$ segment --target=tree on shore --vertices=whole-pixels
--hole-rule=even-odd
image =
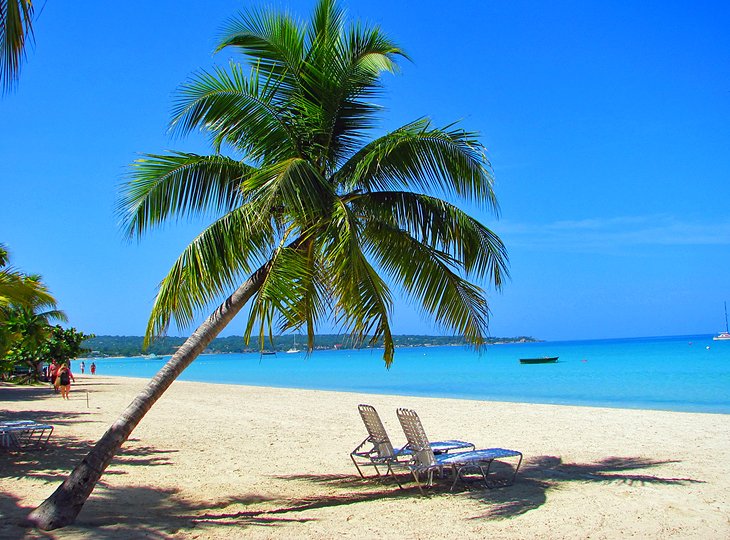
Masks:
[[[9,264],[9,254],[4,245],[0,243],[0,359],[4,358],[13,344],[27,335],[32,342],[41,337],[42,331],[39,326],[35,324],[38,320],[32,318],[37,315],[44,317],[44,322],[56,318],[64,321],[64,315],[56,310],[56,301],[51,295],[39,275],[27,275]]]
[[[27,45],[33,40],[33,30],[32,26],[34,11],[33,0],[0,0],[0,87],[5,91],[9,90],[17,81],[20,71],[21,63],[25,55]]]
[[[248,302],[251,306],[244,337],[262,340],[275,329],[304,331],[311,352],[317,324],[331,313],[354,340],[383,340],[385,365],[391,365],[394,353],[390,315],[392,307],[391,284],[395,284],[443,328],[462,335],[476,347],[484,343],[489,312],[483,288],[469,280],[475,277],[499,288],[508,271],[505,245],[492,231],[439,195],[464,200],[496,213],[498,209],[489,162],[476,134],[451,126],[439,129],[426,119],[417,120],[370,141],[367,136],[376,124],[379,107],[375,104],[383,72],[395,72],[404,52],[376,27],[346,22],[344,13],[334,0],[320,0],[308,25],[283,14],[266,10],[246,12],[229,23],[218,49],[234,47],[250,59],[250,72],[237,64],[196,75],[179,89],[171,126],[181,135],[200,129],[209,135],[215,154],[203,155],[179,152],[147,155],[136,162],[121,195],[120,209],[128,236],[137,238],[169,221],[197,215],[215,219],[182,253],[160,285],[147,328],[146,341],[164,333],[172,322],[187,327],[208,305],[235,289],[186,341],[56,491],[28,516],[41,529],[53,529],[72,523],[114,455],[158,398]]]

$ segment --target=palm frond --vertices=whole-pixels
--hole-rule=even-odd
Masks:
[[[488,304],[481,288],[469,282],[458,275],[459,263],[446,253],[416,240],[404,231],[384,223],[372,220],[365,227],[364,234],[368,241],[368,250],[376,259],[380,267],[394,279],[442,328],[463,335],[473,346],[481,347],[488,330],[489,313]]]
[[[301,223],[310,223],[318,219],[329,207],[335,195],[331,186],[308,160],[300,158],[285,159],[270,166],[262,168],[244,182],[244,188],[261,207],[280,208],[285,211],[289,219]]]
[[[33,42],[33,22],[34,8],[32,0],[0,0],[0,85],[5,93],[12,88],[18,79],[22,61],[25,57],[27,45]]]
[[[0,308],[11,307],[42,308],[51,307],[55,308],[56,304],[55,298],[49,293],[48,289],[39,276],[30,276],[23,273],[11,266],[5,266],[0,269]],[[5,317],[0,312],[0,322]]]
[[[384,360],[387,366],[391,365],[394,354],[394,346],[389,318],[393,303],[391,295],[387,285],[368,261],[359,242],[361,234],[358,220],[344,204],[340,204],[335,210],[323,252],[325,263],[329,269],[336,320],[351,336],[355,344],[361,344],[370,336],[369,343],[373,345],[382,337],[384,348]]]
[[[189,326],[197,314],[212,301],[237,284],[242,274],[250,273],[254,264],[267,260],[270,247],[278,234],[271,224],[271,216],[261,211],[256,205],[244,205],[227,214],[208,227],[184,250],[160,285],[148,323],[145,338],[145,347],[152,339],[165,333],[172,319],[181,327]]]
[[[343,165],[336,177],[337,184],[348,190],[361,189],[365,191],[396,190],[404,189],[422,191],[433,191],[456,195],[477,204],[485,204],[496,213],[500,212],[493,188],[493,178],[490,164],[486,156],[486,151],[474,134],[460,129],[433,128],[428,119],[422,119],[406,125],[368,144]]]
[[[228,47],[233,47],[248,57],[264,71],[270,73],[286,88],[294,86],[299,67],[304,58],[305,32],[301,23],[293,19],[290,15],[273,11],[269,9],[252,9],[240,13],[226,22],[220,37],[216,52]]]
[[[281,81],[271,74],[261,74],[259,66],[254,66],[248,76],[243,71],[242,67],[232,62],[227,70],[216,66],[212,73],[204,71],[199,72],[179,88],[173,110],[170,128],[174,133],[184,134],[197,129],[206,130],[212,137],[216,148],[225,142],[244,153],[249,160],[271,162],[298,154],[298,136],[286,119],[287,115],[283,101],[278,95]]]
[[[318,55],[332,50],[340,40],[343,33],[346,17],[346,11],[340,6],[336,0],[319,0],[313,11],[307,31],[307,37],[310,44],[308,62],[317,63],[312,60]]]
[[[395,73],[398,69],[397,57],[408,57],[398,46],[383,35],[378,28],[372,28],[359,24],[353,24],[338,44],[337,48],[328,60],[329,64],[322,68],[319,84],[322,107],[325,112],[323,116],[323,131],[328,134],[326,153],[332,170],[342,161],[362,145],[368,131],[375,127],[377,120],[376,114],[383,109],[373,100],[380,95],[381,89],[380,77],[383,72]]]
[[[68,316],[64,311],[56,309],[50,310],[34,314],[41,319],[47,323],[52,320],[55,321],[68,322]]]
[[[147,155],[133,163],[128,182],[123,184],[117,210],[124,230],[128,237],[140,236],[145,232],[172,217],[178,218],[209,213],[219,215],[238,207],[245,199],[242,187],[244,180],[256,170],[243,163],[221,155],[205,156],[188,153],[174,152],[166,155]]]
[[[481,278],[485,277],[497,290],[501,289],[504,279],[509,277],[509,259],[506,248],[500,238],[491,230],[452,204],[437,198],[410,192],[374,192],[372,193],[356,194],[347,199],[357,214],[365,216],[364,220],[372,219],[406,231],[420,242],[432,247],[441,249],[454,259],[467,275],[475,275]]]
[[[263,350],[265,333],[276,325],[278,333],[306,326],[308,336],[308,352],[313,349],[314,328],[323,311],[320,307],[320,292],[317,287],[317,273],[312,265],[310,242],[301,238],[288,246],[279,248],[270,260],[270,269],[252,304],[244,339],[248,342],[254,330],[258,326],[259,347]]]

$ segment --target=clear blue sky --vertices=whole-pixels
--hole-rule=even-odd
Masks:
[[[428,114],[440,125],[460,119],[464,128],[480,131],[495,169],[502,219],[481,216],[503,238],[510,252],[512,277],[501,294],[490,292],[492,336],[532,335],[547,340],[713,333],[723,327],[722,301],[730,297],[730,8],[728,2],[606,2],[560,1],[412,2],[351,0],[345,3],[351,16],[378,24],[411,54],[399,77],[387,77],[383,130]],[[67,2],[48,0],[36,24],[36,48],[30,51],[15,92],[0,98],[0,241],[9,245],[15,265],[28,272],[41,273],[76,328],[98,334],[142,334],[158,283],[200,224],[172,225],[137,243],[124,242],[113,212],[118,188],[129,163],[140,153],[174,149],[206,153],[202,139],[173,140],[165,133],[174,89],[196,70],[227,62],[227,56],[211,54],[221,24],[241,8],[262,3],[237,1]],[[394,321],[394,333],[434,333],[432,325],[400,303]],[[306,18],[314,2],[293,0],[274,3]],[[241,318],[231,324],[226,333],[242,334]]]

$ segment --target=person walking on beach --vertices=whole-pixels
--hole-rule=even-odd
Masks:
[[[81,361],[80,366],[80,370],[81,374],[84,374],[85,370],[85,362],[83,361]]]
[[[58,366],[54,358],[48,368],[47,373],[48,380],[51,384],[54,389],[54,393],[58,393],[58,388],[56,384],[57,374],[58,370]]]
[[[61,391],[61,395],[63,399],[70,399],[69,396],[71,381],[75,382],[75,379],[72,374],[67,364],[63,364],[58,370],[57,379],[57,385]]]
[[[92,362],[90,366],[90,371],[92,375],[95,375],[96,371],[96,366],[94,362]]]

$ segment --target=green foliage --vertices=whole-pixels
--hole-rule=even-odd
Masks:
[[[90,352],[90,356],[107,357],[123,357],[140,356],[144,354],[161,356],[172,355],[179,346],[183,344],[186,338],[165,336],[157,340],[147,349],[143,349],[143,336],[95,336],[82,343]],[[395,335],[393,339],[396,347],[444,346],[455,345],[469,345],[463,337],[457,336]],[[259,351],[258,347],[247,345],[243,336],[229,336],[215,339],[206,349],[206,353],[224,354],[229,353],[250,353]],[[333,334],[318,334],[316,338],[316,350],[351,349],[357,347],[349,335]],[[275,336],[273,346],[267,336],[264,347],[265,351],[283,352],[295,346],[302,346],[302,338],[289,335]],[[487,344],[526,342],[537,341],[532,337],[499,338],[487,338]],[[382,340],[375,346],[383,346]]]
[[[42,357],[43,361],[49,362],[54,359],[59,363],[63,363],[87,353],[91,350],[82,345],[90,339],[94,338],[94,334],[85,334],[72,327],[65,329],[58,325],[52,328],[50,337],[45,343],[42,349]]]
[[[9,254],[4,245],[0,243],[0,324],[5,323],[15,308],[54,308],[56,301],[49,293],[40,276],[31,274],[26,274],[9,265]],[[2,344],[0,340],[0,356],[2,353]]]
[[[57,308],[55,299],[49,293],[40,276],[28,275],[8,266],[8,253],[0,243],[0,374],[24,372],[27,380],[36,380],[41,371],[41,366],[53,359],[64,361],[79,356],[83,351],[80,344],[90,336],[77,331],[73,328],[65,329],[58,325],[54,326],[50,325],[51,320],[67,322],[66,315]]]
[[[43,366],[54,360],[58,363],[63,363],[80,356],[91,351],[81,346],[85,341],[94,337],[93,334],[88,335],[78,331],[74,328],[64,328],[59,325],[52,326],[48,325],[44,330],[42,337],[36,337],[28,340],[27,335],[22,334],[25,339],[21,339],[15,342],[0,363],[0,371],[9,372],[28,371],[30,379],[37,379],[42,370]]]
[[[458,334],[477,348],[487,342],[489,309],[483,285],[499,288],[508,274],[506,249],[496,234],[441,197],[464,201],[498,214],[490,163],[476,134],[451,125],[439,128],[423,117],[372,140],[369,133],[379,124],[381,75],[396,72],[405,53],[376,26],[347,22],[344,11],[335,0],[320,0],[308,23],[268,9],[246,11],[228,23],[217,49],[235,48],[250,62],[248,68],[237,63],[198,73],[179,88],[170,129],[181,136],[198,130],[208,135],[214,152],[207,156],[186,153],[148,154],[134,163],[117,207],[127,236],[138,238],[170,221],[191,216],[211,218],[212,222],[183,252],[161,283],[148,324],[145,343],[166,334],[172,322],[186,328],[212,303],[231,292],[259,268],[264,275],[251,302],[244,340],[254,337],[261,351],[273,335],[302,331],[307,350],[315,348],[316,326],[332,312],[353,345],[383,345],[386,366],[392,361],[396,344],[390,327],[395,286],[447,333]]]
[[[33,32],[32,27],[34,8],[32,0],[0,0],[0,87],[7,91],[17,80],[20,69],[21,61],[25,55],[26,46],[30,41],[32,44]]]

